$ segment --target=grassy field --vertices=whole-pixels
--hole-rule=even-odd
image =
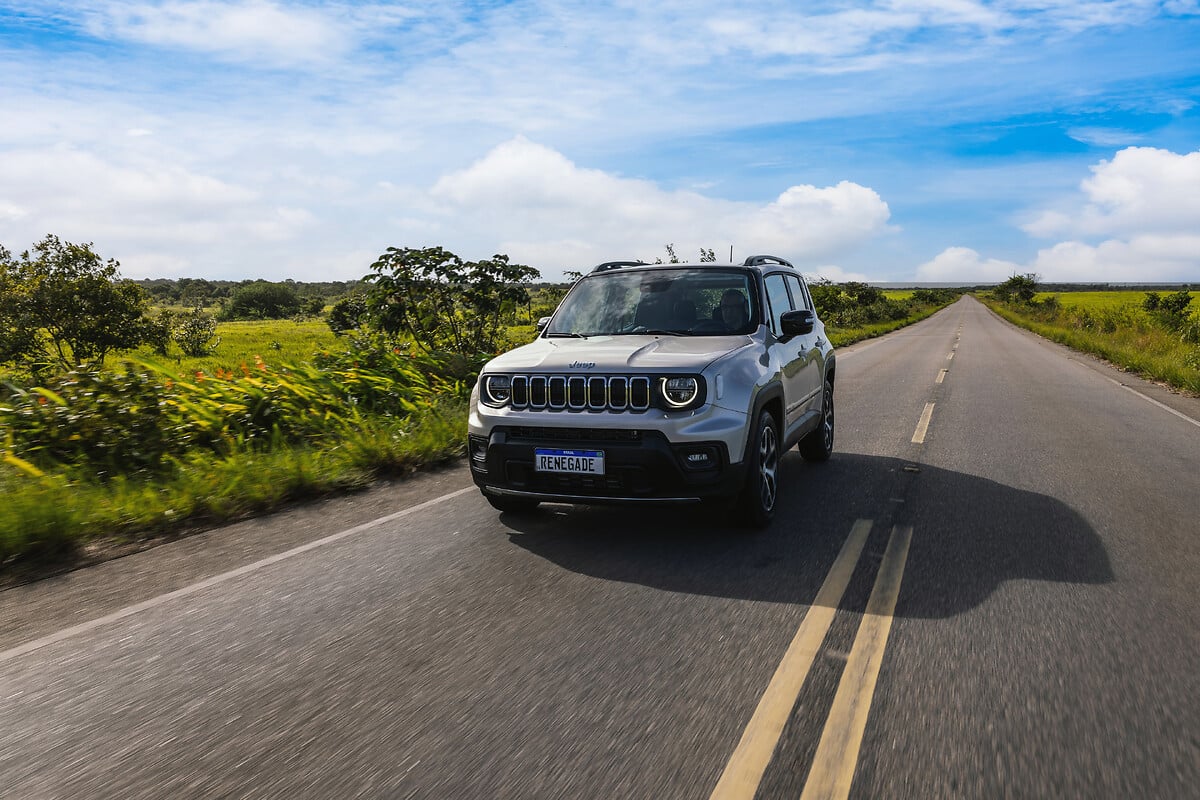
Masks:
[[[212,356],[194,358],[183,356],[173,346],[168,357],[159,356],[146,347],[130,352],[129,356],[181,374],[191,375],[198,371],[213,375],[218,369],[239,371],[242,364],[254,365],[257,356],[267,363],[294,363],[311,360],[315,350],[336,346],[337,338],[324,320],[269,320],[225,322],[217,324],[217,335],[221,340]]]
[[[1193,299],[1189,314],[1177,323],[1169,323],[1141,308],[1147,293],[1141,291],[1042,293],[1035,297],[1035,305],[1003,304],[985,295],[979,297],[1001,316],[1044,337],[1076,349],[1096,355],[1122,368],[1193,394],[1200,394],[1200,292],[1190,292]]]
[[[1145,291],[1096,291],[1094,292],[1041,292],[1036,295],[1035,301],[1041,302],[1050,297],[1057,297],[1059,304],[1065,308],[1073,308],[1088,309],[1093,311],[1112,310],[1131,307],[1139,310],[1146,295]],[[1193,298],[1192,309],[1200,309],[1200,292],[1189,292]]]

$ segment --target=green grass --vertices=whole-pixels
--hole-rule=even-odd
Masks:
[[[130,357],[157,365],[168,371],[191,375],[198,371],[213,375],[218,369],[238,371],[243,363],[254,367],[256,355],[269,364],[308,362],[316,350],[336,346],[338,341],[324,320],[293,321],[289,320],[268,320],[264,321],[243,321],[219,323],[216,330],[221,342],[212,356],[194,358],[181,355],[173,344],[166,358],[156,355],[147,346],[117,357]]]
[[[1063,308],[1085,308],[1093,311],[1132,308],[1140,309],[1146,295],[1145,291],[1095,291],[1093,292],[1041,292],[1036,295],[1035,301],[1042,301],[1052,296],[1056,297]],[[1192,309],[1200,308],[1200,292],[1189,292],[1193,298]],[[1170,293],[1161,291],[1157,294],[1164,295]]]
[[[176,531],[181,527],[222,523],[270,510],[292,500],[363,488],[379,476],[403,473],[445,462],[461,455],[466,437],[466,404],[448,401],[401,421],[375,418],[331,447],[287,446],[263,452],[246,447],[220,460],[198,453],[179,460],[167,477],[157,480],[122,477],[104,482],[79,474],[64,473],[38,476],[0,460],[0,492],[6,500],[0,507],[0,570],[69,560],[87,541],[103,538],[136,539]]]
[[[847,328],[840,328],[832,326],[826,326],[832,344],[836,347],[843,347],[862,340],[878,337],[920,321],[927,318],[945,306],[926,306],[904,319],[872,323],[861,327]]]

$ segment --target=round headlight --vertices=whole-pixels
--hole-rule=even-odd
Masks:
[[[484,378],[481,397],[484,403],[490,406],[498,407],[507,403],[511,397],[511,377],[506,375],[489,375]]]
[[[690,404],[696,399],[699,389],[699,384],[697,379],[693,377],[666,377],[661,379],[660,387],[663,398],[670,407],[682,408]]]

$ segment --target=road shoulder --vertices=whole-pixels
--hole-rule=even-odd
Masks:
[[[300,504],[263,516],[207,530],[182,538],[151,543],[135,552],[0,590],[0,651],[101,616],[321,538],[431,500],[470,485],[469,471],[463,462],[452,466],[419,473],[404,480],[382,481],[366,491]]]

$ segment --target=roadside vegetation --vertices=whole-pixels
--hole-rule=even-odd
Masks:
[[[1200,311],[1199,292],[1180,291],[1170,292],[1110,292],[1047,293],[1039,291],[1038,275],[1015,276],[980,298],[1003,318],[1049,339],[1098,356],[1121,368],[1194,394],[1200,394]]]
[[[959,298],[962,292],[948,289],[922,289],[903,291],[885,291],[861,282],[834,284],[828,281],[816,281],[809,284],[813,299],[834,346],[845,346],[858,341],[879,336],[924,319]]]
[[[98,540],[134,543],[269,510],[289,501],[361,488],[380,478],[451,461],[462,454],[466,402],[477,371],[493,354],[533,339],[538,318],[551,314],[571,284],[534,284],[538,272],[500,256],[470,263],[441,248],[388,248],[362,281],[342,284],[121,280],[117,262],[103,259],[90,248],[49,237],[17,257],[0,247],[0,506],[0,573],[68,561]],[[885,293],[864,284],[818,282],[812,292],[836,345],[880,334],[929,315],[958,296],[950,292]]]

